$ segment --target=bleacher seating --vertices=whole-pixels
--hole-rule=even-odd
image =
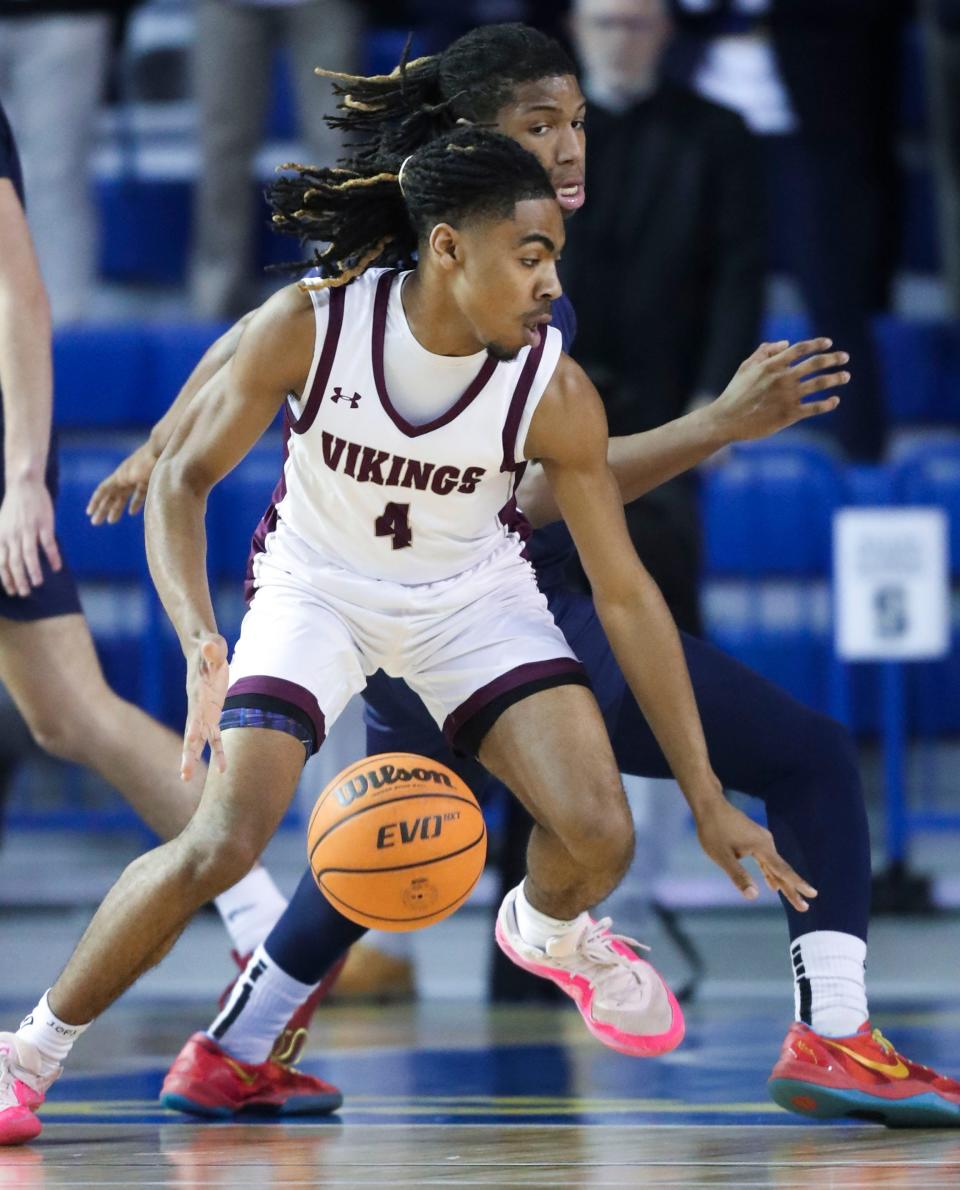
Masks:
[[[807,704],[827,709],[833,705],[828,579],[831,566],[831,526],[833,512],[847,500],[843,473],[828,455],[810,445],[774,442],[736,448],[727,462],[705,470],[702,493],[705,575],[703,605],[707,631],[716,644],[781,685]]]

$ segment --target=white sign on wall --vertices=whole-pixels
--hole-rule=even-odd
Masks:
[[[839,656],[850,661],[935,659],[948,654],[950,647],[950,605],[947,518],[943,509],[928,507],[906,508],[847,508],[835,513],[833,526],[835,647]]]

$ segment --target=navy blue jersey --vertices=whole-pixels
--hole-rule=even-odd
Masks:
[[[5,112],[0,103],[0,178],[9,178],[22,204],[24,203],[24,197],[21,168],[15,140]]]
[[[535,531],[528,542],[527,554],[536,571],[538,583],[542,590],[552,589],[563,582],[566,565],[574,550],[572,538],[564,522],[559,521]],[[575,311],[571,300],[564,294],[552,305],[552,324],[561,332],[564,353],[569,353],[576,334],[577,324]]]

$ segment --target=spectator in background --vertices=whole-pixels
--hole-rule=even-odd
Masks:
[[[898,40],[901,0],[677,0],[689,27],[701,41],[702,52],[693,77],[700,94],[736,109],[763,141],[767,166],[773,253],[795,277],[814,326],[826,329],[854,361],[854,378],[837,413],[823,423],[852,459],[873,461],[884,452],[886,412],[877,357],[868,316],[886,305],[898,238],[897,172],[893,152],[897,88]]]
[[[337,140],[324,124],[323,115],[334,108],[328,83],[315,77],[313,69],[320,62],[334,69],[354,70],[364,5],[357,0],[198,0],[194,60],[201,158],[197,195],[190,283],[193,312],[202,318],[233,318],[260,304],[253,263],[256,199],[252,159],[262,140],[275,52],[281,47],[287,50],[306,154],[317,163],[329,163],[337,154]]]
[[[588,204],[568,226],[561,276],[579,315],[575,353],[604,396],[612,435],[628,434],[661,425],[717,395],[756,340],[762,305],[764,233],[754,144],[740,117],[663,78],[662,62],[672,30],[665,0],[576,0],[572,28],[589,105]],[[699,525],[694,481],[681,477],[628,507],[625,515],[638,552],[660,586],[681,628],[698,632]]]
[[[136,0],[0,0],[0,97],[18,137],[26,187],[31,194],[30,224],[56,325],[88,319],[98,263],[99,238],[91,191],[91,158],[97,115],[102,101],[117,22],[134,6]]]
[[[960,317],[960,0],[922,0],[927,46],[927,68],[933,140],[933,154],[939,211],[941,248],[950,309],[954,316]]]

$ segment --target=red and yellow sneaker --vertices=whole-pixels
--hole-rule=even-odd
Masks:
[[[250,1064],[234,1059],[203,1033],[196,1033],[187,1042],[168,1072],[161,1089],[160,1100],[164,1106],[182,1112],[219,1118],[227,1118],[241,1113],[279,1115],[324,1115],[335,1111],[341,1106],[343,1098],[339,1090],[326,1082],[270,1060],[260,1064]]]
[[[901,1056],[888,1041],[867,1020],[853,1036],[838,1038],[824,1037],[802,1023],[795,1023],[788,1033],[767,1084],[773,1101],[789,1111],[821,1119],[846,1117],[883,1123],[890,1127],[960,1127],[960,1083]]]
[[[307,1040],[310,1023],[317,1007],[329,994],[337,980],[347,960],[349,951],[336,961],[315,989],[292,1015],[275,1041],[270,1057],[272,1061],[288,1066],[293,1066],[300,1060]]]
[[[349,951],[334,963],[317,987],[294,1012],[277,1038],[270,1055],[271,1060],[289,1066],[295,1065],[302,1055],[308,1035],[309,1026],[316,1008],[326,998],[337,981],[348,957]],[[237,976],[229,983],[221,995],[218,1004],[222,1011],[237,981],[247,966],[253,952],[243,955],[231,949],[231,956],[239,968]]]

